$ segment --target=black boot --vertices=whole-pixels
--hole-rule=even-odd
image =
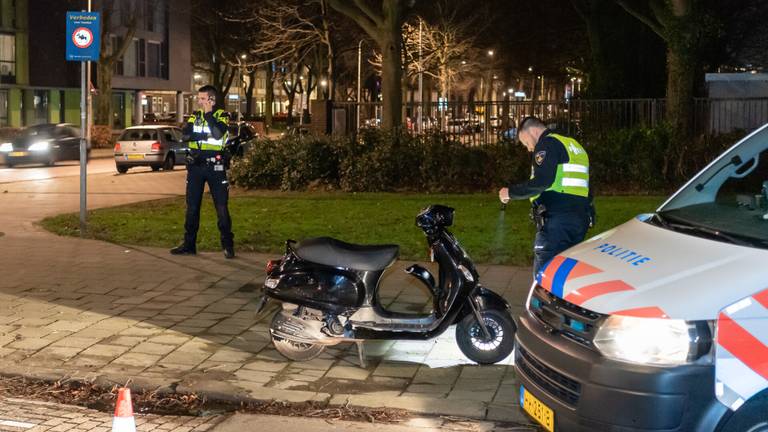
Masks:
[[[235,257],[235,254],[233,246],[225,246],[223,249],[224,258],[231,259]]]
[[[184,243],[182,243],[182,244],[176,247],[171,249],[170,252],[173,255],[195,255],[196,253],[196,248],[193,246],[191,247]]]

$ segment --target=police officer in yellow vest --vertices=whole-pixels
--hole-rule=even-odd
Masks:
[[[553,133],[536,117],[527,117],[522,121],[518,130],[518,138],[533,154],[532,173],[530,179],[526,182],[499,189],[499,198],[505,204],[511,199],[530,199],[532,204],[531,215],[537,227],[537,231],[534,244],[534,277],[543,270],[550,260],[559,253],[583,240],[588,229],[594,223],[594,217],[589,180],[589,159],[585,150],[575,139]]]
[[[183,128],[183,140],[188,141],[186,199],[185,236],[182,244],[170,250],[171,255],[192,255],[196,253],[196,239],[199,226],[200,210],[205,184],[207,183],[212,196],[217,215],[222,249],[226,258],[235,258],[231,218],[228,209],[228,197],[229,187],[226,171],[228,163],[228,155],[225,148],[228,136],[228,116],[222,109],[216,109],[216,88],[207,84],[198,90],[197,102],[202,109],[194,112]]]

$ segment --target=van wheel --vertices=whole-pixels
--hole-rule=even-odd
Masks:
[[[766,412],[768,409],[768,396],[761,396],[753,400],[749,401],[741,407],[729,418],[725,424],[719,431],[722,432],[768,432],[768,418],[766,418]]]
[[[174,153],[169,153],[167,156],[163,165],[163,170],[168,171],[173,170],[174,168],[175,162],[175,158],[173,154]]]
[[[462,319],[456,327],[456,338],[458,346],[465,356],[479,364],[493,364],[503,360],[512,353],[514,346],[515,324],[507,312],[493,309],[479,311],[482,318],[490,334],[490,338],[486,337],[474,314],[469,314]]]
[[[118,172],[118,173],[123,174],[127,173],[128,169],[129,169],[128,166],[121,165],[117,165],[116,168]]]

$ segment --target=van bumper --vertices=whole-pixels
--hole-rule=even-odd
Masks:
[[[548,333],[537,319],[525,311],[519,318],[516,336],[515,367],[519,381],[525,389],[554,411],[555,431],[668,431],[714,431],[729,409],[715,399],[714,369],[713,365],[688,365],[673,367],[656,367],[619,362],[605,358],[598,352],[559,335]]]

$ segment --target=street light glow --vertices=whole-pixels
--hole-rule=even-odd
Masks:
[[[506,91],[510,94],[513,94],[514,93],[514,89],[512,88],[510,88]]]
[[[492,57],[493,55],[494,57],[494,50],[488,50],[488,55]]]
[[[246,59],[247,57],[247,55],[245,54],[241,54],[240,58],[242,59]]]
[[[462,60],[461,63],[462,65],[466,65],[468,63],[464,60]]]
[[[326,84],[328,84],[326,80],[322,80],[320,83],[321,86],[324,87],[328,85]]]
[[[530,65],[528,68],[529,73],[530,72],[534,71],[533,70],[533,69]]]

